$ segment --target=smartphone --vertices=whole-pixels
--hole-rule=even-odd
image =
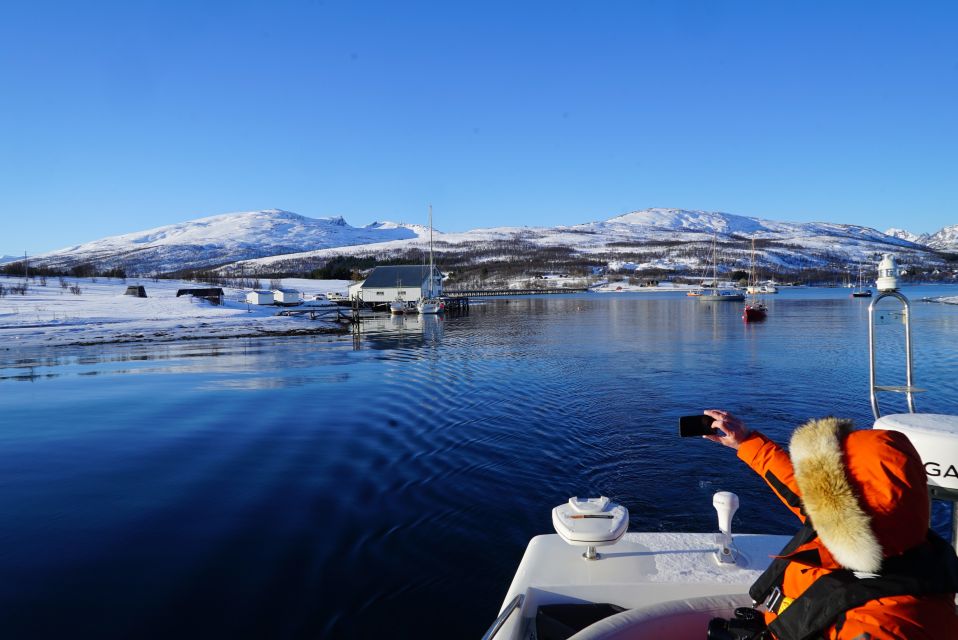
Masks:
[[[680,437],[690,437],[708,435],[715,435],[719,431],[711,426],[715,419],[707,415],[702,414],[700,415],[684,416],[680,417]]]

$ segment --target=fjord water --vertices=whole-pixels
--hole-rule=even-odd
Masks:
[[[734,523],[737,532],[791,533],[796,524],[761,481],[726,449],[703,440],[677,438],[678,417],[712,407],[728,408],[782,443],[797,423],[831,413],[871,424],[867,390],[867,305],[843,289],[788,289],[769,299],[768,321],[743,325],[740,304],[706,304],[674,294],[591,294],[497,300],[474,305],[468,317],[380,319],[366,323],[360,335],[105,346],[45,351],[0,350],[0,627],[5,637],[196,637],[269,638],[478,637],[493,620],[529,538],[551,531],[550,508],[573,495],[609,495],[630,508],[632,530],[714,531],[713,492],[735,490],[743,503]],[[958,307],[918,302],[921,296],[958,295],[956,287],[917,287],[905,292],[912,297],[916,381],[930,392],[917,399],[920,411],[957,411]],[[879,320],[881,383],[903,382],[901,319],[890,303]],[[888,398],[888,410],[904,410],[899,398]]]

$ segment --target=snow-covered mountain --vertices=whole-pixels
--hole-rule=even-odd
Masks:
[[[450,233],[434,232],[436,251],[460,262],[465,254],[472,260],[506,260],[545,249],[581,255],[583,262],[630,254],[628,259],[639,259],[645,267],[677,271],[698,269],[706,249],[716,237],[734,265],[746,260],[751,239],[760,240],[760,260],[769,266],[789,270],[873,261],[876,254],[893,251],[905,262],[922,263],[940,260],[933,251],[911,240],[911,234],[889,235],[867,227],[822,222],[792,223],[725,213],[661,208],[652,208],[576,225],[551,227],[500,227]],[[30,263],[60,267],[91,263],[100,271],[120,266],[130,273],[161,273],[218,266],[225,272],[307,271],[334,255],[387,256],[428,247],[428,227],[384,221],[353,228],[341,218],[313,219],[279,209],[219,215],[135,233],[116,236],[33,257]],[[944,243],[958,239],[958,224],[940,239]]]
[[[886,235],[889,235],[942,251],[958,251],[958,225],[950,225],[932,234],[923,234],[917,235],[902,229],[893,228],[886,231]]]
[[[35,264],[59,267],[93,262],[99,269],[122,267],[138,273],[167,272],[208,267],[239,260],[326,248],[416,238],[417,230],[399,224],[385,225],[376,224],[361,228],[351,226],[341,217],[314,219],[279,209],[224,214],[102,239],[35,256],[30,261]]]
[[[911,242],[921,244],[920,240],[921,236],[912,233],[904,229],[896,228],[889,228],[884,233],[889,236],[905,240]]]
[[[746,238],[799,243],[818,247],[818,241],[831,242],[891,244],[910,247],[911,243],[893,238],[867,227],[830,223],[797,223],[781,222],[726,213],[653,208],[621,215],[605,221],[576,226],[571,228],[621,234],[626,237],[652,237],[664,240],[677,233],[712,234],[727,238],[735,236]]]
[[[519,244],[527,248],[565,248],[585,257],[639,252],[659,256],[642,263],[644,267],[680,271],[700,268],[704,254],[714,237],[734,254],[729,261],[746,261],[751,238],[764,241],[759,256],[765,264],[788,270],[846,262],[855,263],[872,262],[876,254],[891,251],[910,262],[920,262],[931,256],[928,250],[909,241],[889,236],[867,227],[829,223],[789,223],[725,213],[675,209],[653,208],[617,216],[609,219],[569,226],[547,227],[498,227],[455,233],[434,232],[436,252],[454,255],[485,249],[490,254],[519,250]],[[246,261],[225,267],[229,271],[265,271],[281,267],[294,268],[297,263],[308,263],[344,255],[379,256],[412,248],[425,249],[426,241],[422,232],[420,238],[314,251]]]
[[[921,236],[920,243],[938,250],[947,251],[958,251],[958,225],[952,225],[943,228],[936,233],[925,236]]]
[[[25,259],[23,256],[0,255],[0,265],[18,261]]]

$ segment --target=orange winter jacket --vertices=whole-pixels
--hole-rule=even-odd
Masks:
[[[737,456],[763,478],[788,508],[805,524],[810,514],[819,536],[786,556],[790,561],[785,570],[781,591],[787,606],[822,576],[838,569],[854,567],[855,559],[845,559],[861,551],[858,546],[868,547],[868,539],[860,545],[855,536],[857,526],[869,530],[881,559],[897,555],[924,542],[929,519],[926,478],[919,459],[905,436],[893,431],[876,432],[869,430],[837,434],[834,440],[846,449],[839,452],[843,472],[849,477],[858,497],[853,499],[869,514],[863,523],[856,523],[855,514],[829,513],[834,505],[806,505],[799,487],[804,486],[813,494],[816,479],[797,481],[792,458],[798,467],[796,439],[792,440],[792,456],[762,434],[755,432],[740,445]],[[870,601],[839,616],[823,637],[836,640],[935,640],[958,639],[958,617],[955,612],[954,593],[930,596],[895,596]],[[897,465],[895,460],[888,460],[887,448],[892,446],[894,451],[903,448],[918,461],[916,472],[914,463]],[[845,425],[808,423],[829,435]],[[884,461],[868,449],[877,438]],[[838,534],[828,530],[830,537],[822,533],[823,528],[838,526]],[[766,622],[771,623],[776,617],[776,613],[766,612]],[[827,522],[834,514],[838,525]],[[832,550],[825,546],[822,538],[826,538]],[[851,456],[848,447],[858,447]]]

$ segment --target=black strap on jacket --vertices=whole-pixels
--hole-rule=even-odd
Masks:
[[[886,558],[877,576],[859,578],[851,571],[845,569],[832,571],[822,576],[811,585],[769,624],[769,630],[780,640],[808,640],[819,637],[844,613],[875,599],[904,595],[918,596],[958,592],[958,557],[950,545],[932,531],[928,531],[926,543],[893,558]],[[766,579],[767,570],[755,585]],[[780,587],[780,580],[770,591]],[[779,579],[784,572],[783,568],[778,574]]]
[[[776,588],[780,590],[783,583],[785,571],[792,559],[779,557],[773,560],[769,566],[751,587],[749,591],[750,596],[755,603],[764,603]],[[797,548],[817,538],[817,533],[808,521],[804,526],[798,531],[778,555],[784,556],[794,553]]]

